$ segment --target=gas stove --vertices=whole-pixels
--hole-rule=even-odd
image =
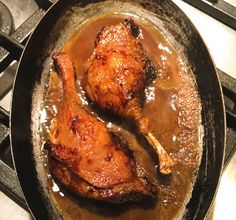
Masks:
[[[173,0],[188,16],[198,30],[209,49],[213,59],[215,62],[223,90],[225,103],[225,107],[227,112],[227,145],[225,157],[225,164],[223,173],[217,194],[214,202],[206,219],[234,219],[234,206],[235,202],[231,199],[236,198],[236,174],[234,171],[236,167],[236,154],[233,149],[236,148],[236,64],[235,60],[236,54],[236,0],[211,0],[207,1],[203,0]],[[14,169],[12,160],[9,139],[9,118],[11,94],[12,87],[22,47],[25,43],[38,22],[55,0],[0,0],[0,46],[0,85],[0,204],[0,219],[17,219],[27,220],[32,218],[25,202]],[[12,41],[18,46],[19,50],[13,50],[8,42]]]

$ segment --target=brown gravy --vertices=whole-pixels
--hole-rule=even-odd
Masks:
[[[59,188],[49,176],[48,180],[53,200],[65,219],[145,219],[172,219],[180,216],[191,195],[192,188],[199,165],[201,154],[201,144],[199,138],[199,133],[201,130],[201,107],[196,88],[193,78],[182,57],[181,58],[163,37],[160,32],[149,24],[136,18],[136,23],[140,26],[142,33],[141,41],[150,58],[155,64],[158,70],[158,75],[156,80],[145,89],[146,99],[143,111],[146,116],[150,119],[153,132],[158,139],[174,159],[175,163],[173,174],[167,177],[158,174],[156,167],[156,162],[149,149],[145,147],[145,143],[125,122],[113,120],[104,115],[100,115],[106,122],[111,130],[119,131],[128,140],[134,151],[137,160],[146,170],[149,174],[151,178],[157,179],[160,189],[158,196],[157,202],[148,204],[145,202],[117,205],[113,205],[101,202],[98,202],[74,196],[63,188]],[[90,108],[79,83],[86,69],[86,64],[94,49],[94,40],[99,30],[104,26],[110,24],[115,24],[128,17],[123,15],[107,15],[102,17],[98,17],[82,25],[77,32],[73,34],[69,41],[64,44],[62,51],[69,53],[73,60],[75,65],[77,76],[78,93],[83,101],[85,107]],[[42,139],[46,140],[51,120],[59,108],[62,95],[61,80],[55,72],[51,71],[48,89],[44,101],[44,108],[45,116],[42,125]]]

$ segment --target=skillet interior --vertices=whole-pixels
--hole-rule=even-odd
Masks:
[[[98,7],[94,7],[94,10],[88,10],[86,1],[79,2],[81,12],[77,7],[71,7],[76,4],[74,1],[59,1],[54,6],[41,21],[32,35],[26,47],[19,66],[14,88],[12,104],[11,121],[11,142],[15,165],[22,188],[30,208],[36,219],[45,219],[49,216],[58,220],[58,214],[51,201],[44,185],[45,181],[39,170],[43,170],[43,164],[36,163],[41,160],[40,155],[34,152],[34,157],[32,151],[39,148],[40,144],[37,119],[40,113],[36,110],[41,108],[40,107],[44,92],[50,61],[49,57],[52,52],[60,48],[60,42],[64,42],[70,33],[74,31],[77,25],[87,19],[92,15],[105,12],[100,11]],[[185,215],[187,219],[203,219],[210,205],[216,189],[220,175],[223,161],[225,134],[224,111],[222,99],[221,90],[215,69],[208,52],[204,44],[196,30],[183,13],[170,1],[132,1],[133,7],[120,7],[115,9],[131,13],[141,13],[144,17],[157,23],[167,36],[171,36],[170,41],[174,43],[176,49],[186,57],[193,71],[202,105],[202,122],[204,127],[203,152],[201,164],[196,184],[195,185],[192,197],[187,207]],[[78,24],[71,22],[71,15],[76,16]],[[108,7],[103,10],[113,10],[113,7]],[[145,10],[149,10],[148,14]]]

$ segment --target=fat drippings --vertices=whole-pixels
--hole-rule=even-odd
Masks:
[[[146,101],[143,110],[145,116],[150,119],[152,131],[157,138],[165,148],[169,152],[175,163],[173,174],[167,177],[158,174],[157,163],[155,155],[142,137],[138,136],[133,127],[125,121],[116,121],[116,119],[108,117],[101,112],[96,112],[107,124],[110,129],[121,133],[127,140],[134,151],[138,163],[146,169],[150,176],[150,178],[157,179],[160,189],[156,204],[142,204],[142,202],[122,205],[112,205],[101,202],[93,201],[75,196],[62,188],[52,180],[50,174],[48,175],[52,193],[57,206],[66,219],[168,219],[172,219],[179,215],[182,209],[189,200],[196,173],[197,172],[201,155],[201,148],[198,135],[201,124],[200,112],[201,108],[196,88],[190,72],[183,60],[183,58],[178,56],[174,50],[162,36],[157,29],[142,21],[135,20],[142,30],[142,34],[140,40],[148,55],[155,65],[158,71],[158,77],[145,89]],[[123,15],[108,15],[92,20],[91,22],[83,24],[79,29],[63,47],[63,51],[69,54],[73,60],[76,69],[78,94],[86,107],[93,111],[95,110],[89,106],[83,90],[80,85],[80,81],[87,68],[88,61],[93,52],[94,46],[94,40],[96,35],[103,26],[108,25],[115,24],[128,17]],[[62,99],[62,87],[60,77],[51,69],[48,91],[44,99],[44,108],[42,109],[41,120],[42,123],[41,132],[42,139],[46,141],[51,121],[56,114]]]

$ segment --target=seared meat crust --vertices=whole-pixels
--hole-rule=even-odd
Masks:
[[[139,35],[139,29],[132,19],[126,19],[125,21],[115,25],[106,26],[99,32],[95,41],[95,48],[88,69],[83,78],[83,85],[88,97],[100,107],[122,117],[131,119],[136,123],[137,129],[147,140],[156,152],[159,160],[159,169],[161,173],[166,174],[172,173],[173,161],[150,130],[149,125],[149,120],[142,115],[142,108],[144,97],[144,90],[148,82],[156,77],[156,71],[143,48],[137,36]]]
[[[127,19],[125,22],[114,25],[104,27],[98,34],[95,41],[95,50],[90,63],[88,70],[84,75],[83,84],[90,99],[104,109],[112,111],[113,113],[117,113],[123,116],[126,116],[125,111],[128,101],[135,97],[139,97],[141,104],[143,101],[143,92],[146,84],[155,77],[156,73],[155,69],[146,54],[140,42],[136,38],[139,34],[139,29],[135,24],[132,19]]]
[[[62,76],[63,88],[63,99],[61,107],[52,122],[50,130],[49,138],[46,145],[49,155],[49,163],[51,172],[56,179],[68,188],[82,196],[105,201],[116,203],[133,200],[137,200],[146,197],[152,198],[156,197],[157,189],[156,185],[149,180],[144,172],[140,172],[136,164],[134,157],[121,149],[112,136],[105,124],[87,111],[82,105],[80,100],[77,94],[74,79],[74,71],[73,64],[70,58],[67,54],[59,53],[55,53],[53,57],[55,65]]]

